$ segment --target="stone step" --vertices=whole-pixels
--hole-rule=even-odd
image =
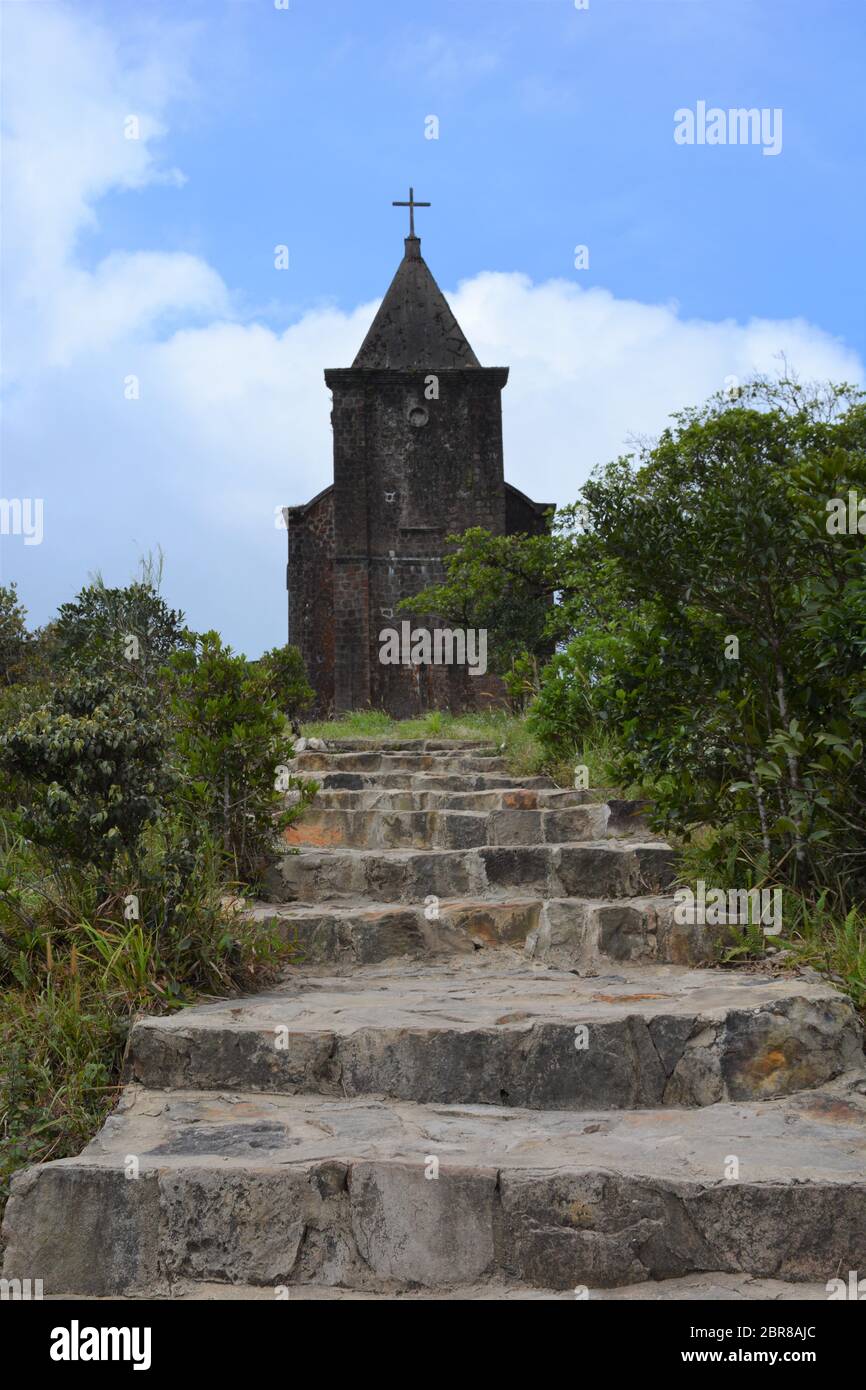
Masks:
[[[339,1096],[380,1095],[423,1103],[503,1105],[541,1110],[709,1106],[722,1101],[767,1098],[818,1085],[863,1063],[860,1027],[850,1001],[825,984],[794,978],[660,966],[619,965],[615,972],[588,979],[490,952],[437,964],[394,963],[341,976],[298,971],[281,989],[240,1001],[222,1001],[163,1017],[143,1017],[132,1026],[128,1078],[156,1088],[240,1089]]]
[[[513,774],[481,772],[477,773],[345,772],[323,771],[309,777],[325,790],[384,790],[436,792],[469,792],[495,790],[529,790],[556,789],[553,780],[545,776],[516,778]]]
[[[319,902],[343,899],[424,904],[429,897],[494,896],[519,888],[523,893],[553,898],[570,897],[615,898],[666,892],[674,880],[674,852],[659,843],[619,842],[613,840],[559,845],[491,846],[454,850],[363,850],[346,848],[286,851],[265,878],[267,895],[275,901]]]
[[[737,941],[733,928],[678,924],[674,919],[674,899],[666,895],[606,901],[573,898],[547,899],[536,897],[441,899],[434,905],[379,903],[313,905],[256,903],[247,912],[257,921],[277,926],[283,939],[297,944],[299,964],[369,965],[395,957],[426,958],[446,954],[471,954],[478,949],[510,947],[523,951],[534,960],[585,975],[610,966],[611,961],[639,961],[698,965],[715,960],[720,945]]]
[[[631,818],[640,816],[647,803],[620,799],[610,790],[543,788],[538,790],[510,789],[496,789],[461,792],[371,788],[322,790],[317,791],[314,809],[353,811],[414,812],[437,810],[442,811],[487,812],[505,810],[559,810],[591,804],[606,803],[621,816]],[[297,794],[289,793],[286,804],[292,804],[291,797],[297,800]]]
[[[560,844],[628,836],[646,842],[655,838],[644,820],[636,815],[630,822],[617,818],[611,828],[611,806],[604,804],[577,806],[551,810],[508,809],[474,812],[468,810],[392,812],[379,809],[359,810],[326,808],[314,803],[301,820],[290,826],[283,837],[288,845],[309,848],[351,847],[364,849],[387,848],[470,848],[485,845],[524,846],[542,844]]]
[[[390,1287],[384,1292],[318,1284],[270,1285],[234,1284],[181,1279],[166,1286],[165,1291],[145,1290],[112,1296],[119,1301],[313,1301],[572,1301],[578,1296],[573,1289],[559,1290],[543,1289],[524,1284],[494,1280],[468,1285],[458,1284],[434,1290],[412,1286]],[[829,1295],[826,1283],[796,1283],[744,1274],[712,1271],[678,1278],[665,1278],[610,1288],[583,1288],[579,1294],[580,1300],[601,1301],[826,1301]],[[43,1294],[47,1302],[54,1298],[93,1298],[76,1291],[57,1295]]]
[[[437,739],[399,739],[360,736],[356,737],[325,738],[325,750],[312,750],[331,752],[356,752],[379,751],[383,752],[454,753],[466,752],[484,756],[500,754],[500,747],[489,740]]]
[[[340,752],[305,750],[288,763],[291,772],[303,775],[318,771],[335,772],[422,773],[507,773],[508,767],[506,759],[493,753],[453,753],[439,752],[417,753],[383,752],[372,750],[361,752]]]
[[[729,1296],[706,1284],[736,1274],[811,1287],[866,1266],[866,1080],[861,1072],[820,1090],[764,1103],[718,1104],[701,1111],[529,1112],[508,1109],[188,1090],[178,1095],[129,1086],[117,1110],[82,1155],[33,1167],[15,1176],[7,1212],[5,1278],[25,1278],[44,1271],[45,1293],[93,1296],[166,1294],[179,1282],[249,1285],[298,1295],[326,1286],[372,1293],[488,1286],[493,1297],[503,1284],[564,1291],[639,1284],[644,1281],[700,1278],[707,1298]]]

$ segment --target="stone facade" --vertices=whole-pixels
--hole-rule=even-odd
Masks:
[[[464,709],[501,699],[501,684],[496,678],[470,676],[464,665],[386,665],[379,662],[380,632],[406,621],[398,602],[443,579],[447,536],[477,525],[498,534],[543,531],[548,504],[537,504],[504,482],[501,399],[509,369],[481,367],[421,256],[419,238],[409,237],[400,267],[352,366],[324,372],[333,398],[334,483],[306,505],[286,508],[288,540],[289,641],[299,646],[317,694],[320,714],[371,706],[404,718],[431,708]],[[414,615],[415,626],[442,626],[431,616]]]

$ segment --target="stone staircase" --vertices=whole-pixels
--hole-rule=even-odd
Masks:
[[[603,792],[562,791],[542,777],[515,781],[493,749],[466,743],[374,743],[357,739],[299,753],[294,768],[321,783],[316,804],[295,826],[256,913],[297,944],[297,961],[278,990],[135,1024],[122,1103],[81,1156],[29,1169],[16,1178],[5,1221],[5,1277],[43,1278],[47,1293],[97,1296],[366,1298],[560,1298],[584,1289],[604,1298],[824,1298],[826,1281],[866,1267],[866,1075],[860,1030],[851,1004],[830,985],[789,972],[713,970],[714,929],[674,922],[671,849],[649,833],[638,805]]]

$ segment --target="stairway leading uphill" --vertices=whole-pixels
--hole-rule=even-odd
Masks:
[[[831,986],[793,973],[713,970],[714,930],[674,920],[672,851],[649,832],[638,807],[607,792],[562,791],[542,777],[515,781],[495,751],[480,744],[344,741],[298,755],[295,767],[322,787],[312,810],[293,827],[257,917],[277,920],[300,953],[283,986],[267,994],[202,1006],[135,1024],[122,1103],[83,1154],[19,1173],[6,1213],[4,1276],[41,1278],[51,1294],[217,1297],[287,1288],[293,1297],[561,1297],[588,1288],[598,1297],[824,1297],[827,1280],[866,1267],[866,1075],[859,1024],[848,1000]]]

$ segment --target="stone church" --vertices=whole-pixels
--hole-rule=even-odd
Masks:
[[[372,707],[406,718],[431,709],[481,708],[502,698],[497,678],[468,675],[465,666],[428,663],[382,664],[380,633],[411,618],[413,628],[445,626],[436,618],[399,611],[398,602],[443,579],[447,536],[479,525],[497,534],[542,533],[551,504],[535,503],[504,480],[501,400],[509,368],[481,366],[421,254],[414,228],[414,193],[409,194],[410,228],[402,261],[351,367],[326,369],[325,380],[332,393],[334,482],[305,505],[287,507],[289,642],[299,646],[322,714]]]

